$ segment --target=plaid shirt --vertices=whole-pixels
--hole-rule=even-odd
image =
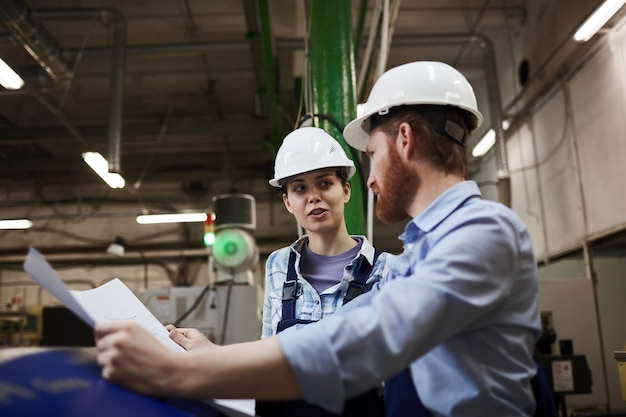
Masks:
[[[295,318],[306,320],[318,320],[333,313],[341,306],[349,284],[354,278],[355,269],[354,265],[362,254],[371,265],[374,255],[375,249],[364,236],[351,236],[362,241],[362,247],[356,257],[345,267],[342,281],[319,294],[313,287],[301,274],[300,269],[301,251],[308,240],[308,236],[303,236],[291,245],[277,250],[270,254],[266,262],[265,291],[263,310],[262,338],[266,338],[276,334],[278,323],[282,317],[282,298],[283,284],[286,280],[289,258],[291,251],[296,251],[296,262],[295,269],[300,284],[295,309]],[[382,252],[373,267],[369,277],[367,283],[375,283],[383,277],[387,269],[386,262],[390,254]]]

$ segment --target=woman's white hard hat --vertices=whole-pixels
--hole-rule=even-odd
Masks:
[[[477,120],[477,127],[483,123],[483,115],[478,111],[476,98],[472,87],[465,77],[457,70],[451,66],[442,62],[426,61],[420,61],[401,65],[388,70],[377,80],[370,93],[367,101],[363,106],[362,115],[349,123],[344,129],[343,134],[348,144],[357,149],[365,151],[369,138],[369,118],[375,114],[385,115],[393,106],[426,104],[431,105],[449,105],[458,107],[474,115]]]
[[[281,187],[285,179],[301,174],[325,168],[344,167],[349,178],[355,174],[356,169],[353,161],[349,159],[340,144],[330,135],[322,129],[315,127],[303,127],[295,130],[285,137],[275,159],[274,178],[269,180],[269,184],[275,187]]]

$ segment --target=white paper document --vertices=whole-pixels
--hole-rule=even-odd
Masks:
[[[69,290],[48,262],[35,248],[31,247],[24,263],[24,269],[30,277],[47,290],[75,314],[91,327],[100,322],[121,320],[134,322],[142,326],[160,342],[171,349],[183,351],[185,350],[170,338],[167,330],[123,282],[116,278],[96,288],[83,291]]]
[[[35,248],[31,247],[24,263],[24,269],[30,277],[47,290],[75,314],[91,327],[100,322],[122,320],[135,322],[143,327],[164,345],[172,349],[184,351],[184,349],[170,338],[167,330],[123,282],[116,278],[96,288],[83,291],[69,290],[65,284],[46,260]],[[254,416],[254,400],[216,400],[207,401],[219,410],[231,417]]]

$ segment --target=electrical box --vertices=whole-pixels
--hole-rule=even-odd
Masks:
[[[165,325],[178,322],[177,327],[196,328],[216,344],[222,345],[256,340],[260,338],[261,330],[261,324],[258,312],[258,300],[259,290],[258,286],[232,284],[209,287],[176,287],[161,289],[151,289],[136,295],[140,299],[158,320]]]

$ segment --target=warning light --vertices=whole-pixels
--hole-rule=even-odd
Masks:
[[[204,224],[204,228],[203,241],[205,247],[212,246],[215,241],[215,229],[214,225],[215,215],[214,213],[208,213]]]

